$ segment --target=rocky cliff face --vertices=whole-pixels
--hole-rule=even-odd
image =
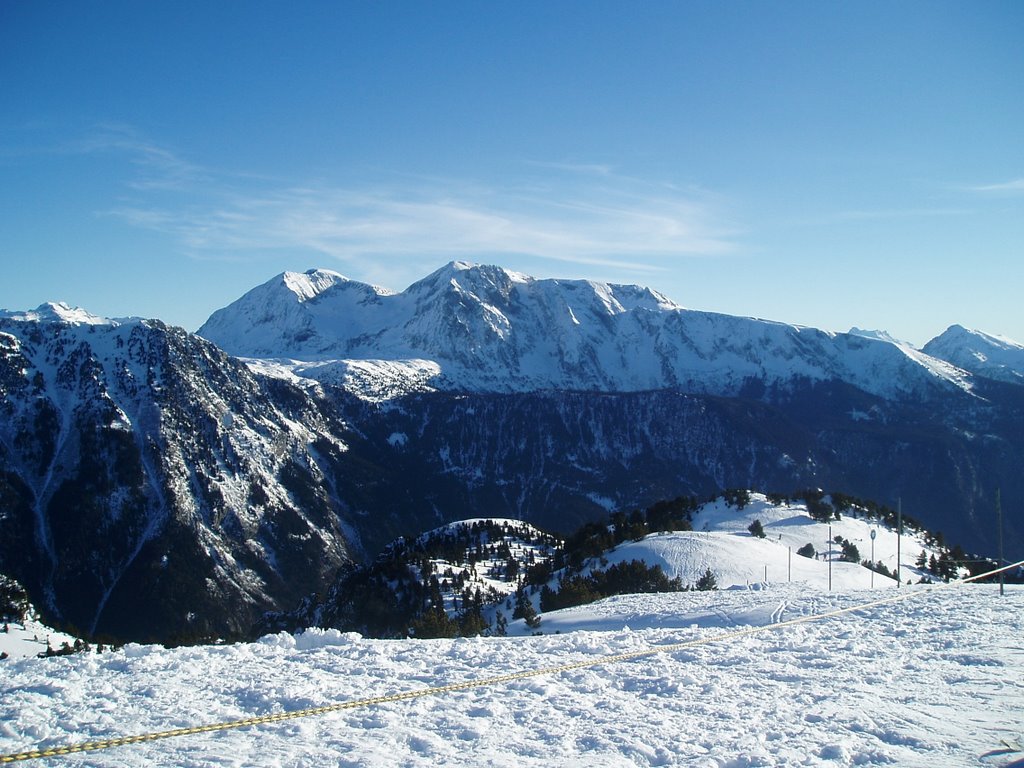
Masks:
[[[127,638],[186,638],[228,633],[246,626],[257,612],[289,602],[324,583],[350,554],[343,507],[323,471],[347,450],[344,425],[298,387],[257,376],[206,341],[156,321],[102,321],[54,304],[33,313],[0,317],[0,562],[3,570],[22,581],[51,617],[89,633]]]

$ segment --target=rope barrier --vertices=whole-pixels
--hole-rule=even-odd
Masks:
[[[931,593],[942,588],[957,586],[988,577],[1024,565],[1023,560],[970,578],[934,585],[929,589],[899,591],[896,595],[848,607],[765,625],[748,627],[708,637],[618,654],[446,685],[360,699],[297,710],[287,711],[224,722],[139,734],[0,755],[0,764],[95,751],[194,734],[224,731],[315,716],[387,703],[405,701],[452,692],[492,686],[524,679],[633,660],[658,654],[675,652],[703,645],[713,644],[774,630],[808,623]]]

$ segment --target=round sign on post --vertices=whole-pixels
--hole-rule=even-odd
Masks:
[[[874,572],[875,567],[874,550],[874,541],[876,537],[876,529],[870,529],[871,549],[871,561],[870,586],[873,590]]]

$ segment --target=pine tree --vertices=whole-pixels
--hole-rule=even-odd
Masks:
[[[418,638],[449,638],[457,636],[459,628],[458,624],[449,618],[443,609],[437,606],[433,606],[416,619],[412,623],[412,634]]]
[[[842,553],[841,558],[843,561],[856,563],[860,561],[860,556],[859,551],[855,544],[847,540],[841,541]]]
[[[524,588],[520,588],[516,594],[516,603],[512,618],[522,618],[530,629],[536,629],[540,624],[541,620]]]
[[[697,581],[694,588],[699,591],[710,591],[718,589],[717,578],[709,567],[702,576]]]
[[[489,626],[483,616],[479,605],[473,604],[468,606],[460,617],[458,622],[459,632],[462,636],[475,636],[483,633]]]

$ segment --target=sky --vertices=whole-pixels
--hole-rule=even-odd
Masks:
[[[211,313],[282,271],[321,267],[398,291],[454,259],[502,266],[539,277],[581,278],[651,286],[686,307],[833,329],[881,329],[919,346],[954,323],[1024,342],[1024,4],[1017,2],[643,2],[374,3],[368,2],[110,2],[87,4],[8,0],[0,10],[0,307],[15,310],[61,300],[100,315],[156,317],[194,331]]]

